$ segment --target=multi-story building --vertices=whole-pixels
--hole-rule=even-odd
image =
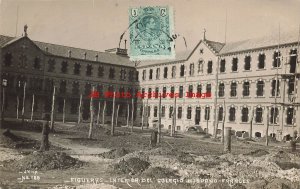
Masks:
[[[110,116],[112,113],[112,104],[113,98],[109,97],[104,98],[105,91],[128,92],[135,92],[137,85],[137,74],[134,63],[130,61],[127,55],[126,50],[118,49],[112,49],[107,52],[101,52],[33,41],[25,34],[24,36],[15,38],[6,36],[0,36],[0,44],[2,51],[1,60],[2,68],[1,72],[2,78],[7,81],[7,85],[4,89],[5,93],[4,117],[17,117],[21,118],[23,110],[25,118],[41,119],[44,113],[48,113],[51,111],[53,91],[55,87],[55,102],[54,111],[56,120],[63,120],[63,112],[65,112],[65,121],[74,121],[78,119],[79,105],[81,102],[82,120],[88,120],[90,115],[90,97],[93,86],[98,91],[100,96],[94,95],[94,105],[95,113],[97,113],[100,102],[100,112],[106,103],[106,121],[111,121]],[[119,104],[119,121],[124,122],[127,117],[128,105],[131,113],[131,100],[127,98],[116,98],[116,108]],[[115,50],[116,54],[111,52]]]
[[[272,36],[256,39],[223,44],[205,39],[201,40],[192,51],[177,54],[177,59],[170,61],[158,61],[141,63],[138,67],[140,86],[144,92],[159,91],[163,93],[184,93],[175,101],[171,97],[162,98],[161,123],[165,129],[169,129],[173,126],[172,113],[175,106],[176,125],[175,130],[183,131],[192,126],[197,126],[204,131],[214,133],[216,127],[219,134],[224,119],[226,127],[231,127],[238,136],[249,136],[250,125],[252,121],[253,136],[260,137],[266,134],[267,121],[269,125],[269,134],[280,139],[287,135],[291,135],[294,130],[299,130],[300,124],[300,115],[299,106],[300,98],[297,94],[297,90],[300,86],[299,77],[300,70],[299,61],[299,47],[298,34],[287,34],[281,36],[280,43],[277,37]],[[147,106],[146,110],[150,110],[148,123],[155,127],[158,119],[158,98],[153,97],[149,99],[143,99],[143,104]],[[206,98],[188,97],[186,92],[197,93],[206,93]]]
[[[19,109],[19,114],[21,114],[24,99],[25,117],[31,118],[32,101],[34,95],[33,119],[41,119],[42,113],[50,111],[54,86],[56,90],[55,107],[56,120],[62,120],[63,111],[67,121],[77,121],[81,93],[83,95],[82,106],[82,120],[89,120],[89,96],[93,85],[100,94],[100,98],[93,101],[96,113],[100,103],[100,110],[103,110],[104,102],[106,102],[106,121],[110,121],[112,112],[112,98],[104,98],[101,94],[106,91],[116,91],[123,92],[128,91],[133,94],[139,93],[158,93],[163,94],[161,98],[157,95],[134,98],[134,118],[136,126],[142,126],[157,127],[159,118],[161,114],[161,128],[170,130],[174,125],[175,131],[184,131],[191,127],[197,128],[209,133],[221,133],[221,126],[224,121],[226,127],[231,127],[238,136],[248,136],[252,121],[253,136],[260,137],[266,134],[266,125],[269,124],[269,135],[275,136],[279,139],[292,134],[295,129],[299,131],[300,123],[299,96],[296,92],[300,86],[299,78],[300,74],[299,58],[299,43],[297,34],[291,34],[281,35],[280,40],[271,36],[257,39],[228,43],[221,43],[208,40],[204,37],[193,50],[177,54],[175,60],[132,62],[127,55],[126,49],[111,49],[104,52],[100,52],[34,41],[30,40],[25,33],[24,37],[14,38],[0,35],[2,78],[9,81],[5,91],[7,97],[4,105],[5,117],[16,117]],[[131,119],[132,107],[131,99],[125,98],[118,98],[115,103],[119,105],[119,121],[124,125],[128,118]],[[26,98],[23,99],[25,81],[26,83]],[[207,94],[201,97],[196,94]],[[177,98],[173,97],[174,92]]]

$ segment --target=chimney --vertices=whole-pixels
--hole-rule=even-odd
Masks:
[[[126,44],[127,40],[126,39],[124,40],[125,44],[125,50],[126,48]]]
[[[68,52],[68,56],[70,59],[71,55],[71,50],[69,50]]]
[[[87,53],[85,51],[84,53],[84,58],[86,61],[86,57]]]
[[[95,59],[95,61],[98,61],[98,54],[96,54]]]

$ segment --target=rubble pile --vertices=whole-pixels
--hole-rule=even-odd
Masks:
[[[145,170],[150,166],[150,163],[141,159],[134,157],[127,159],[123,159],[120,161],[114,164],[113,165],[113,170],[118,173],[125,174],[134,175],[142,173]]]
[[[84,163],[80,161],[67,155],[68,154],[61,152],[57,152],[49,151],[47,152],[35,152],[29,155],[28,155],[19,161],[15,162],[16,168],[17,167],[21,170],[46,170],[59,169],[76,168],[81,167]]]
[[[113,159],[122,157],[129,153],[126,149],[122,148],[121,149],[117,149],[111,150],[107,152],[105,152],[99,155],[101,157],[108,159]]]
[[[143,177],[148,178],[160,179],[163,178],[179,178],[178,173],[177,175],[177,171],[171,170],[173,169],[158,167],[150,167],[150,168],[144,171],[142,175]]]

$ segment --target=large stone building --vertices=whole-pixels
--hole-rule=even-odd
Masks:
[[[35,98],[33,119],[41,119],[42,113],[50,111],[54,85],[56,89],[55,120],[62,120],[63,111],[67,121],[76,121],[78,116],[78,108],[80,101],[80,94],[83,95],[82,117],[84,121],[89,119],[89,95],[93,85],[99,93],[114,90],[121,92],[128,91],[134,94],[138,92],[167,94],[161,98],[161,125],[163,129],[171,129],[173,124],[176,131],[184,131],[191,127],[197,127],[205,132],[214,133],[217,125],[219,134],[224,119],[226,127],[232,127],[238,136],[249,134],[251,120],[253,124],[253,136],[260,137],[266,134],[266,124],[269,123],[269,134],[280,139],[287,135],[292,134],[294,130],[299,130],[300,124],[299,96],[296,91],[300,88],[299,75],[300,71],[299,60],[299,43],[297,34],[281,35],[279,43],[277,37],[270,36],[258,39],[248,40],[224,44],[208,40],[204,37],[193,50],[177,54],[175,60],[170,60],[134,62],[130,61],[125,49],[112,49],[105,52],[100,52],[33,41],[26,36],[17,38],[0,36],[1,58],[2,69],[0,75],[9,82],[6,90],[5,117],[17,117],[17,106],[21,115],[23,104],[24,83],[26,82],[25,117],[30,119],[33,93]],[[133,102],[135,126],[142,126],[157,127],[159,115],[159,96],[147,96],[143,98],[135,98]],[[131,99],[125,98],[117,98],[116,103],[120,105],[119,114],[121,124],[126,124],[127,118],[131,119],[132,107]],[[107,102],[106,115],[106,122],[111,121],[112,107],[112,98],[105,98],[101,97],[94,100],[95,113],[101,101],[100,108],[102,110],[105,102]],[[207,94],[205,98],[200,98],[196,95],[187,97],[187,92]],[[176,99],[166,93],[176,93],[180,96]]]

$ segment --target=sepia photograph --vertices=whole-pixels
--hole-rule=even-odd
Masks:
[[[300,189],[300,94],[300,0],[78,0],[0,0],[0,189]]]

